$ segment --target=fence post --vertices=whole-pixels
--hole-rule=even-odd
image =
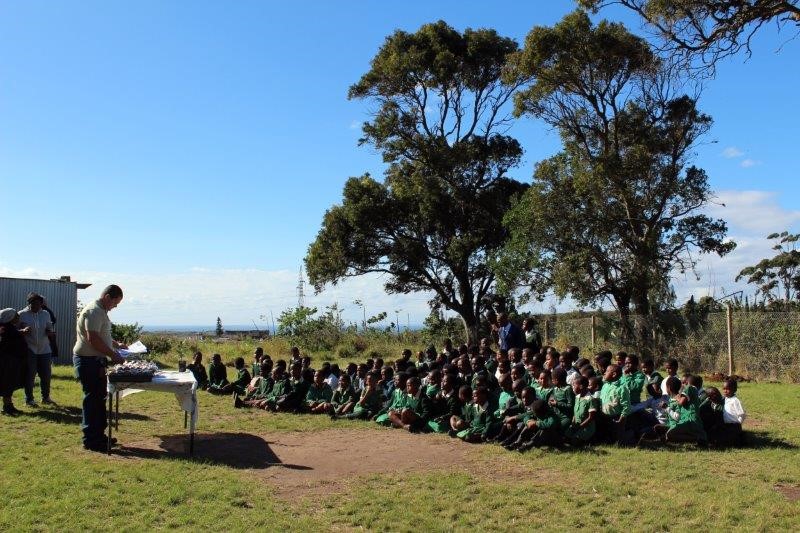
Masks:
[[[596,342],[596,316],[593,314],[591,317],[591,346],[593,351],[595,350]]]
[[[728,374],[729,376],[733,375],[734,364],[733,353],[733,339],[732,316],[732,309],[730,303],[726,303],[727,327],[727,336],[728,358]]]

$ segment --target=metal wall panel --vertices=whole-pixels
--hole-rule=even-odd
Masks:
[[[59,355],[57,362],[63,364],[72,364],[72,352],[76,339],[77,283],[69,281],[8,278],[0,277],[0,308],[14,307],[18,311],[27,306],[26,298],[29,292],[37,292],[43,296],[56,318],[56,333]]]

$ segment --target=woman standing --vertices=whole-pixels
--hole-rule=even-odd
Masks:
[[[28,348],[24,336],[27,328],[18,329],[19,317],[15,309],[9,308],[0,311],[0,395],[3,401],[2,414],[13,416],[22,413],[13,406],[12,395],[14,391],[23,387],[25,382],[25,377],[27,373],[27,360]]]

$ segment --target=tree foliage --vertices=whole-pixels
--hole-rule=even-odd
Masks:
[[[756,285],[758,291],[768,303],[780,301],[787,304],[800,297],[800,253],[797,249],[797,243],[800,238],[800,234],[793,234],[786,231],[772,234],[766,237],[777,242],[772,248],[777,253],[772,257],[763,259],[755,265],[744,268],[737,277],[736,281],[746,277],[747,283]]]
[[[751,53],[750,43],[753,37],[763,26],[772,23],[780,29],[787,25],[800,31],[800,8],[798,0],[577,0],[581,6],[595,11],[606,5],[618,4],[634,11],[652,28],[662,40],[665,51],[680,54],[688,59],[699,58],[701,66],[713,68],[718,59],[744,51],[749,57]]]
[[[632,341],[633,333],[628,317],[631,312],[651,316],[654,293],[663,292],[674,269],[684,272],[694,268],[697,252],[727,254],[735,245],[725,241],[726,223],[699,213],[711,196],[705,171],[689,165],[692,149],[711,124],[711,119],[697,109],[695,100],[685,95],[674,96],[659,60],[643,40],[629,33],[622,25],[603,22],[594,27],[584,12],[573,12],[553,28],[535,27],[528,35],[524,49],[515,57],[516,75],[535,74],[536,82],[516,96],[516,112],[542,118],[560,131],[564,150],[536,166],[532,186],[505,218],[512,236],[497,267],[507,287],[520,283],[539,296],[553,290],[558,297],[572,297],[582,306],[610,299],[620,313],[624,334]],[[644,327],[637,337],[644,340],[650,334]]]
[[[432,305],[442,305],[457,312],[474,338],[483,296],[490,292],[496,278],[486,264],[486,258],[502,245],[505,235],[501,221],[513,198],[526,187],[506,175],[520,161],[522,150],[518,142],[504,133],[509,125],[510,100],[525,78],[502,78],[507,58],[518,49],[517,44],[491,30],[465,30],[462,34],[441,21],[423,26],[415,33],[397,31],[388,37],[372,61],[370,70],[349,90],[349,98],[366,99],[378,106],[373,118],[364,124],[362,142],[380,150],[388,166],[382,183],[367,174],[349,179],[345,184],[342,203],[327,210],[322,226],[305,259],[307,272],[317,291],[346,277],[374,273],[385,274],[385,289],[390,293],[433,292]]]

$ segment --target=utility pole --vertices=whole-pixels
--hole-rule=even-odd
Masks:
[[[298,309],[305,307],[304,302],[304,284],[303,269],[302,264],[299,270],[299,275],[297,288],[298,302]]]

